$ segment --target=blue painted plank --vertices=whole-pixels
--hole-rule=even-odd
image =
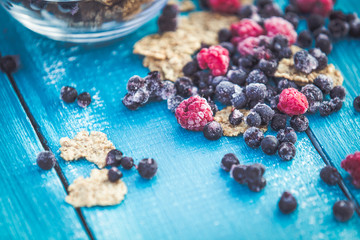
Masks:
[[[44,151],[12,88],[4,74],[0,74],[0,80],[1,84],[0,93],[0,101],[2,105],[0,109],[0,123],[1,127],[0,140],[0,226],[0,239],[86,239],[87,236],[74,209],[68,206],[64,201],[66,194],[64,189],[55,171],[42,171],[36,164],[36,156],[38,152]]]
[[[59,139],[64,136],[74,136],[80,129],[104,131],[119,149],[138,160],[144,157],[153,157],[159,162],[159,170],[156,178],[150,181],[143,181],[135,171],[124,172],[129,191],[124,202],[114,207],[83,209],[87,222],[97,238],[105,240],[114,236],[135,239],[148,239],[167,238],[172,239],[195,238],[213,239],[224,238],[238,238],[242,239],[267,238],[283,239],[296,238],[334,239],[340,237],[347,239],[360,239],[359,220],[357,216],[347,223],[341,224],[333,219],[331,208],[334,202],[345,198],[338,187],[329,187],[319,180],[319,170],[325,165],[305,134],[300,134],[297,146],[299,152],[293,162],[281,162],[278,157],[265,156],[258,150],[249,149],[241,138],[224,138],[216,142],[210,142],[204,139],[201,133],[190,132],[180,128],[174,117],[166,108],[165,103],[152,103],[135,112],[128,111],[121,103],[121,99],[125,92],[125,81],[134,74],[145,75],[148,70],[142,67],[140,58],[131,54],[131,49],[134,42],[143,36],[156,30],[154,20],[135,33],[113,45],[97,49],[86,49],[78,47],[66,47],[62,44],[45,39],[27,31],[22,27],[10,21],[12,27],[5,36],[5,40],[0,42],[10,50],[20,52],[24,65],[21,71],[14,75],[19,87],[48,141],[51,148],[55,151],[59,148]],[[267,166],[267,174],[268,185],[262,193],[252,193],[245,187],[238,185],[219,169],[220,159],[226,152],[235,152],[243,163],[260,162]],[[74,104],[65,104],[58,99],[60,87],[73,83],[79,91],[88,91],[94,96],[94,102],[86,109],[81,109]],[[299,202],[299,208],[293,215],[285,216],[279,213],[276,206],[279,196],[285,190],[293,190]],[[85,161],[71,162],[60,161],[61,166],[70,183],[77,177],[87,175],[95,166]]]

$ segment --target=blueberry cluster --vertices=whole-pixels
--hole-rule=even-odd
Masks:
[[[0,71],[5,72],[3,73],[11,74],[17,71],[20,65],[20,60],[19,56],[15,55],[10,55],[2,56],[1,52],[0,55]]]
[[[145,105],[148,101],[157,101],[166,100],[175,96],[177,91],[173,82],[165,80],[161,80],[160,73],[157,71],[153,71],[148,74],[144,79],[136,75],[132,77],[128,80],[127,87],[128,92],[125,96],[122,101],[125,106],[126,107],[131,110],[137,110],[141,106]]]
[[[90,105],[91,101],[91,95],[87,92],[80,93],[79,96],[77,90],[74,88],[69,86],[65,86],[63,87],[62,87],[60,92],[60,96],[63,101],[67,103],[71,103],[75,101],[77,98],[77,103],[80,107],[85,108]]]
[[[179,12],[178,6],[175,4],[168,4],[163,8],[162,13],[158,19],[158,23],[159,33],[162,33],[172,31],[176,31],[178,23],[177,18],[177,16]]]
[[[132,169],[133,166],[135,166],[133,158],[125,156],[124,157],[122,152],[116,149],[112,149],[107,155],[106,160],[106,165],[111,167],[111,168],[108,173],[108,177],[110,182],[115,182],[121,178],[122,178],[123,174],[122,173],[118,168],[120,166],[124,169],[128,170]],[[140,161],[136,167],[138,172],[140,176],[146,179],[150,179],[154,177],[157,171],[158,167],[157,163],[154,159],[150,158],[145,158]]]
[[[247,184],[247,185],[251,191],[258,192],[262,190],[266,185],[266,180],[263,176],[265,172],[265,167],[261,164],[257,163],[249,165],[242,165],[234,154],[228,153],[222,158],[221,163],[221,168],[228,172],[230,172],[230,176],[237,182],[241,184]]]

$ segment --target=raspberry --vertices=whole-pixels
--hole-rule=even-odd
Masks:
[[[236,13],[241,7],[241,1],[237,0],[209,0],[208,2],[210,6],[210,8],[214,11],[224,13]]]
[[[272,17],[265,20],[264,25],[267,32],[267,36],[271,37],[275,37],[277,35],[281,35],[286,36],[288,40],[290,45],[291,45],[296,42],[297,38],[297,34],[292,24],[284,19],[280,17]]]
[[[360,188],[360,152],[356,152],[353,154],[351,154],[346,157],[346,159],[341,162],[341,167],[347,171],[352,177],[353,178],[352,182],[356,187]]]
[[[209,68],[211,71],[212,75],[217,76],[225,75],[227,71],[229,64],[230,59],[228,50],[220,46],[212,46],[209,48],[204,48],[197,54],[197,58],[199,65],[200,68],[203,69]]]
[[[263,34],[263,29],[258,23],[253,20],[249,19],[244,19],[240,21],[231,25],[231,31],[233,35],[233,36],[237,37],[238,41],[239,42],[249,37],[257,37]]]
[[[202,131],[205,125],[209,122],[213,121],[213,114],[210,106],[205,99],[198,96],[194,96],[181,102],[179,106],[176,108],[175,115],[179,124],[184,128],[189,130],[196,131]]]
[[[237,48],[238,52],[244,56],[253,55],[257,57],[255,58],[262,59],[269,59],[271,58],[271,54],[269,50],[264,46],[260,46],[260,43],[265,42],[265,43],[270,42],[270,38],[269,38],[265,36],[261,36],[259,37],[249,37],[238,43]]]
[[[290,116],[304,114],[307,110],[309,105],[306,96],[297,90],[293,88],[287,88],[289,89],[284,89],[281,93],[279,99],[279,103],[277,106],[279,110],[289,115]]]
[[[296,4],[300,11],[304,13],[314,13],[319,14],[323,16],[327,16],[333,8],[334,6],[334,2],[336,1],[330,0],[296,0]]]

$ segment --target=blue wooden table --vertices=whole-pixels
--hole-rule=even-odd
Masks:
[[[165,102],[152,103],[132,113],[122,105],[121,99],[126,93],[125,84],[128,78],[136,74],[144,77],[149,70],[142,66],[142,58],[131,53],[133,44],[142,37],[157,31],[155,19],[134,33],[110,45],[99,47],[74,46],[46,39],[25,29],[0,10],[0,51],[4,54],[19,54],[22,62],[21,70],[10,76],[0,74],[0,235],[1,239],[226,239],[360,239],[360,221],[358,213],[347,223],[340,223],[333,219],[331,207],[337,200],[349,198],[355,201],[359,212],[360,190],[353,187],[347,173],[340,168],[340,163],[347,155],[360,149],[360,114],[353,111],[352,104],[354,97],[360,94],[360,44],[359,40],[344,39],[336,43],[329,59],[345,76],[344,85],[348,93],[343,110],[324,119],[318,115],[310,116],[310,130],[300,134],[297,144],[298,153],[292,162],[283,162],[276,156],[266,156],[260,151],[248,148],[242,138],[223,138],[214,142],[207,141],[201,133],[186,131],[178,125],[172,113],[168,111]],[[160,166],[157,175],[151,182],[141,179],[135,170],[123,171],[125,181],[129,190],[124,202],[117,206],[74,209],[64,201],[67,185],[80,176],[86,176],[97,166],[84,160],[68,163],[59,157],[59,139],[65,136],[73,137],[79,130],[100,131],[105,132],[117,148],[138,161],[145,157],[154,157]],[[259,162],[266,166],[267,187],[261,193],[254,193],[230,179],[229,175],[220,169],[220,159],[227,152],[235,152],[244,164]],[[88,91],[94,98],[89,108],[81,109],[75,104],[65,104],[59,98],[60,88],[65,85],[75,86],[79,92]],[[284,190],[292,191],[300,204],[294,214],[284,215],[279,212],[276,203]],[[319,179],[319,170],[329,163],[339,170],[344,180],[339,186],[328,186]],[[36,154],[47,148],[56,154],[59,165],[51,171],[41,171],[36,164]],[[347,11],[360,11],[360,2],[356,0],[339,1],[337,7]],[[283,6],[286,1],[279,1]]]

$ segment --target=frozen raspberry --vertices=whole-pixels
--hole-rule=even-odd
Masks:
[[[279,99],[279,103],[277,106],[279,110],[289,115],[290,116],[304,114],[307,110],[309,105],[306,96],[297,90],[293,88],[287,88],[289,89],[284,89],[281,93]]]
[[[272,17],[265,20],[264,25],[267,32],[267,36],[272,37],[276,36],[277,35],[281,35],[286,36],[288,40],[290,45],[291,45],[296,42],[297,38],[297,34],[292,24],[284,19],[280,17]]]
[[[341,162],[341,167],[347,171],[352,177],[352,183],[358,188],[360,188],[360,152],[356,152],[353,154],[351,154],[346,157],[346,159]]]
[[[263,34],[263,29],[258,23],[253,20],[249,19],[244,19],[240,21],[231,25],[231,31],[233,35],[239,39],[238,43],[239,42],[249,37],[257,37]]]
[[[236,13],[241,7],[241,1],[237,0],[209,0],[208,2],[210,6],[210,8],[214,11],[224,13]]]
[[[242,55],[244,56],[253,55],[258,59],[270,59],[271,57],[271,52],[263,45],[260,44],[265,43],[269,43],[271,39],[265,36],[261,36],[259,37],[249,37],[242,41],[238,43],[237,48],[238,52]]]
[[[296,0],[296,4],[300,11],[304,13],[314,13],[319,14],[323,16],[327,16],[333,8],[334,6],[334,2],[336,1],[330,0]]]
[[[212,75],[217,76],[225,75],[227,71],[229,64],[230,59],[228,50],[220,46],[212,46],[209,48],[204,48],[197,54],[197,58],[199,65],[200,68],[203,69],[209,68],[211,71]]]
[[[213,114],[210,106],[205,99],[198,96],[194,96],[181,102],[180,105],[176,108],[175,115],[179,123],[183,128],[194,131],[202,131],[205,125],[209,122],[213,121]]]

